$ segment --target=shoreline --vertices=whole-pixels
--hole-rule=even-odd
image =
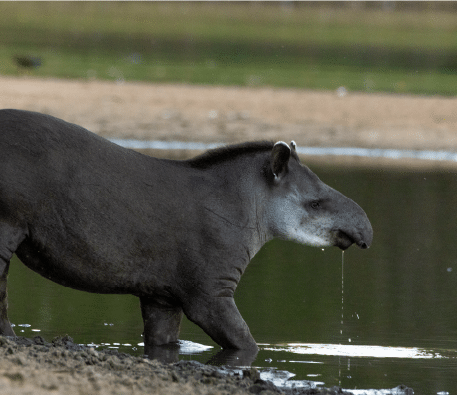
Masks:
[[[271,381],[261,379],[260,371],[255,368],[241,368],[233,369],[222,366],[205,365],[191,360],[167,364],[141,357],[136,357],[110,349],[96,349],[74,343],[72,338],[67,335],[63,337],[57,337],[49,343],[39,335],[31,339],[20,337],[15,338],[0,336],[0,391],[12,395],[23,395],[32,393],[36,395],[54,394],[59,395],[101,395],[114,394],[118,395],[175,394],[191,393],[195,394],[242,395],[258,394],[267,395],[283,394],[288,395],[351,395],[351,391],[336,387],[328,388],[311,386],[307,388],[278,388]],[[398,386],[390,393],[410,395],[414,392],[405,386]]]

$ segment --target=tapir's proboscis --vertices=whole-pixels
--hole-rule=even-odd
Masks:
[[[364,211],[353,201],[325,184],[307,167],[300,163],[294,143],[250,142],[215,149],[189,160],[173,160],[159,159],[121,147],[78,126],[44,114],[19,110],[0,110],[0,335],[15,336],[7,316],[7,277],[10,261],[14,252],[26,266],[56,283],[80,290],[98,293],[133,294],[139,298],[144,325],[144,340],[146,348],[177,342],[182,314],[202,328],[214,341],[225,349],[257,350],[257,345],[235,304],[234,294],[241,277],[251,259],[268,240],[279,238],[313,246],[336,246],[344,250],[354,243],[364,249],[372,243],[372,228]]]

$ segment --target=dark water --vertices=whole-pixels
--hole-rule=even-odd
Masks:
[[[244,275],[236,293],[236,302],[261,349],[253,365],[264,368],[275,368],[295,374],[292,380],[310,380],[328,386],[339,385],[345,388],[390,388],[403,384],[413,388],[416,394],[457,393],[457,173],[448,173],[360,170],[314,166],[313,170],[326,182],[358,202],[366,210],[374,229],[374,242],[372,248],[363,251],[352,247],[344,253],[344,304],[342,308],[341,252],[335,248],[318,249],[285,242],[274,241],[266,245],[253,260]],[[10,319],[16,326],[17,334],[31,336],[38,334],[49,340],[58,335],[69,334],[79,343],[107,344],[126,352],[142,354],[142,324],[138,301],[135,297],[90,294],[65,288],[42,278],[25,267],[15,258],[11,265],[9,281]],[[219,349],[200,328],[185,320],[180,339],[215,347],[193,355],[190,347],[184,347],[181,358],[205,362]]]

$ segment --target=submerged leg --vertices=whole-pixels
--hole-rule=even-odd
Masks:
[[[193,300],[184,307],[184,311],[187,317],[199,326],[218,344],[226,349],[233,349],[257,351],[258,349],[255,341],[252,336],[248,327],[238,310],[232,297],[212,297],[206,296]]]
[[[19,245],[25,238],[25,233],[22,229],[14,227],[4,223],[0,223],[0,335],[11,336],[16,336],[9,321],[7,312],[8,308],[7,293],[7,279],[9,268],[10,260],[13,254]]]
[[[182,311],[181,307],[171,306],[158,304],[153,298],[141,297],[140,299],[141,309],[144,325],[144,337],[145,349],[150,347],[164,345],[170,343],[177,342],[179,333],[182,316]]]
[[[9,336],[15,336],[14,332],[9,321],[7,311],[8,307],[7,294],[7,279],[9,267],[9,261],[6,261],[2,258],[0,258],[0,335]]]

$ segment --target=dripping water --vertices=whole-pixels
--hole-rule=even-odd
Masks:
[[[342,251],[342,255],[341,274],[341,304],[342,302],[341,309],[341,327],[340,331],[341,339],[343,334],[344,314],[344,251]]]
[[[341,272],[341,317],[340,338],[340,343],[339,343],[341,346],[341,340],[343,336],[344,315],[344,250],[342,250]],[[341,371],[340,356],[339,359],[339,386],[341,386]]]

